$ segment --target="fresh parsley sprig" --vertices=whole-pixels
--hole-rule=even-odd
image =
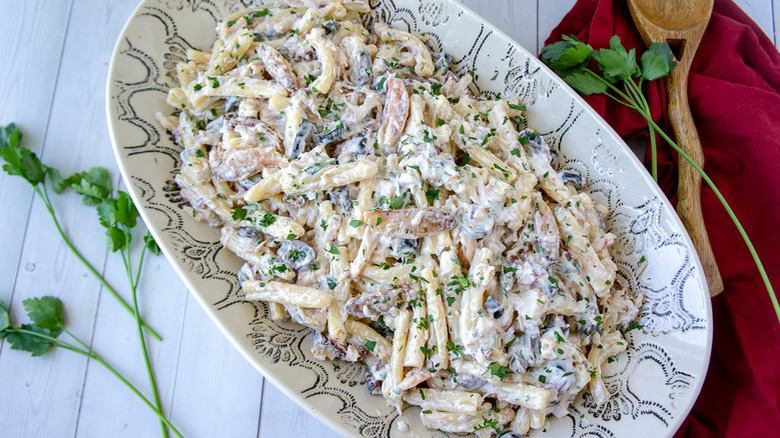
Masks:
[[[676,62],[668,43],[653,43],[637,62],[634,48],[628,51],[622,45],[619,36],[615,35],[610,40],[610,47],[595,50],[589,45],[580,41],[574,36],[564,36],[562,41],[545,46],[542,50],[540,58],[546,64],[570,86],[583,95],[603,94],[615,101],[636,111],[647,121],[650,135],[651,159],[651,174],[657,182],[657,159],[655,137],[655,131],[682,157],[694,168],[713,191],[734,223],[745,243],[756,265],[769,296],[778,319],[780,322],[780,306],[762,263],[753,245],[735,214],[712,180],[655,122],[651,115],[649,106],[642,92],[644,81],[652,81],[664,77],[675,68]],[[589,66],[592,60],[596,61],[600,74],[592,70]]]
[[[562,41],[545,46],[542,50],[541,59],[574,89],[584,95],[603,94],[623,105],[640,110],[650,115],[649,105],[642,91],[644,81],[652,81],[666,76],[677,64],[667,42],[652,44],[637,64],[635,49],[627,51],[621,43],[620,37],[616,35],[610,39],[610,47],[595,50],[588,44],[581,42],[574,36],[564,36]],[[651,153],[651,174],[657,182],[657,153],[655,135],[656,127],[648,123]],[[595,60],[602,74],[600,75],[589,68],[591,60]]]
[[[94,169],[79,175],[63,179],[59,171],[42,163],[35,153],[21,145],[22,133],[13,122],[2,128],[0,132],[0,155],[6,163],[1,167],[7,174],[21,177],[29,183],[46,208],[59,234],[67,246],[76,257],[122,307],[130,313],[135,314],[132,308],[81,254],[75,247],[63,230],[55,213],[49,197],[49,183],[56,194],[60,193],[69,187],[73,188],[76,192],[84,195],[83,203],[96,203],[111,193],[111,186],[107,171]],[[142,320],[142,325],[157,341],[162,338]]]
[[[12,321],[9,309],[5,302],[0,301],[0,339],[4,339],[11,345],[11,349],[29,352],[34,357],[41,356],[54,346],[77,353],[96,361],[122,382],[142,400],[159,418],[161,422],[171,429],[178,437],[182,436],[158,408],[154,405],[134,386],[96,352],[84,342],[66,328],[63,305],[59,299],[49,296],[38,298],[31,298],[23,301],[23,306],[26,311],[31,323],[15,326]],[[75,343],[66,341],[58,338],[63,333],[67,334]]]
[[[135,319],[146,368],[157,412],[162,412],[157,385],[153,374],[143,330],[147,329],[151,335],[160,340],[159,336],[144,323],[140,316],[138,302],[137,291],[145,255],[147,251],[157,255],[161,251],[149,233],[143,238],[144,242],[137,268],[133,269],[131,254],[132,230],[138,223],[139,214],[129,195],[125,192],[119,190],[114,196],[110,176],[106,169],[97,167],[63,178],[58,170],[43,164],[32,151],[21,146],[22,134],[13,123],[3,128],[0,138],[1,153],[6,162],[3,168],[8,174],[21,176],[29,183],[44,203],[61,237],[76,256],[100,282]],[[89,206],[96,206],[99,222],[106,230],[107,248],[113,252],[120,252],[132,294],[133,306],[129,306],[107,282],[79,253],[63,231],[55,214],[49,198],[47,187],[47,175],[55,193],[61,193],[69,188],[82,196],[82,203]],[[167,423],[161,420],[162,437],[167,438],[168,434]]]

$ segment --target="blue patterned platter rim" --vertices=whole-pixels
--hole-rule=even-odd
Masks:
[[[611,250],[623,283],[647,296],[641,316],[642,329],[629,332],[630,349],[605,368],[605,382],[612,397],[608,404],[598,405],[586,394],[580,397],[567,417],[552,420],[541,437],[672,437],[693,405],[706,375],[712,343],[712,313],[703,270],[689,238],[670,204],[623,141],[587,104],[528,51],[462,5],[449,0],[371,0],[379,20],[429,38],[431,47],[452,54],[459,75],[473,69],[478,75],[478,91],[486,95],[515,95],[527,102],[527,125],[538,130],[559,154],[561,167],[579,172],[587,178],[586,192],[609,208],[608,226],[618,237]],[[369,396],[363,383],[365,374],[363,366],[319,362],[310,354],[311,336],[308,330],[291,323],[277,324],[270,320],[265,305],[241,301],[235,275],[240,260],[219,245],[219,232],[188,217],[173,177],[180,164],[178,147],[154,119],[155,112],[171,113],[165,102],[168,87],[175,83],[175,65],[184,60],[186,48],[210,48],[215,21],[233,11],[261,3],[253,0],[144,0],[130,17],[115,47],[107,83],[107,116],[112,143],[124,180],[144,219],[169,261],[209,316],[248,361],[293,400],[341,435],[371,437],[422,436],[448,436],[442,432],[425,430],[419,422],[418,408],[409,408],[400,416],[378,396]],[[396,424],[402,419],[411,425],[408,432],[401,433]]]

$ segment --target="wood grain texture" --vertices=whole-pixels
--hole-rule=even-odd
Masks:
[[[654,42],[667,42],[677,54],[678,62],[676,67],[666,79],[667,86],[669,117],[676,138],[676,142],[698,167],[704,167],[704,156],[701,143],[689,107],[687,90],[690,67],[712,12],[713,0],[680,1],[674,2],[654,0],[629,0],[629,6],[632,17],[645,43],[649,45]],[[694,244],[704,269],[711,295],[714,296],[723,291],[723,282],[712,250],[704,221],[701,205],[701,176],[693,165],[681,159],[678,166],[678,199],[676,209]]]
[[[266,438],[286,436],[293,437],[317,436],[317,438],[335,438],[340,436],[329,429],[312,416],[304,411],[266,380],[262,405],[260,426],[257,437]]]
[[[170,405],[171,419],[182,426],[182,432],[191,437],[254,437],[257,432],[261,414],[261,400],[264,396],[264,379],[238,352],[215,326],[194,298],[188,296],[186,307],[186,316],[182,330],[179,362],[176,367],[176,373],[174,397]]]
[[[28,132],[23,139],[25,145],[36,153],[40,153],[47,128],[70,10],[70,1],[61,1],[53,5],[47,0],[31,0],[24,2],[3,2],[3,12],[0,16],[0,59],[8,60],[5,79],[0,82],[0,124],[5,125],[13,121]],[[0,299],[10,303],[12,299],[17,270],[24,269],[26,264],[20,264],[20,257],[31,206],[34,194],[29,185],[19,177],[11,177],[0,171],[0,239],[3,243],[3,256],[0,265]]]
[[[537,55],[544,46],[544,42],[549,36],[552,31],[576,2],[576,0],[562,0],[548,1],[540,0],[538,7],[538,16]]]
[[[772,0],[772,10],[773,24],[772,28],[774,35],[769,35],[773,42],[777,48],[780,43],[780,0]]]
[[[25,130],[25,145],[42,154],[43,160],[68,174],[96,165],[107,167],[116,181],[120,180],[110,147],[104,112],[104,94],[107,66],[115,40],[138,1],[44,0],[0,0],[0,55],[10,66],[0,86],[0,123],[16,122]],[[140,293],[142,315],[163,335],[163,342],[148,341],[164,407],[173,422],[189,437],[227,436],[273,438],[281,436],[338,436],[263,378],[241,357],[190,295],[164,258],[148,258]],[[92,345],[148,394],[133,320],[99,286],[63,246],[43,207],[24,181],[0,172],[0,238],[4,244],[0,263],[0,299],[11,303],[17,320],[26,321],[20,301],[29,296],[56,295],[65,302],[68,328]],[[0,402],[5,408],[0,416],[0,435],[12,437],[56,436],[111,437],[160,436],[158,421],[129,391],[95,363],[66,351],[53,351],[38,359],[2,346],[0,350]],[[537,54],[550,32],[576,0],[466,0],[465,4]],[[127,293],[119,255],[105,252],[105,239],[93,208],[82,206],[77,195],[54,196],[62,222],[75,243],[123,294]],[[780,0],[736,0],[778,44],[776,32],[780,18]]]
[[[737,5],[746,12],[767,35],[773,42],[775,37],[775,21],[773,13],[773,0],[733,0]]]
[[[97,282],[85,276],[85,271],[71,255],[62,243],[41,202],[35,199],[30,208],[31,189],[24,183],[19,186],[20,178],[15,178],[12,184],[2,186],[2,236],[12,243],[24,235],[24,247],[4,248],[3,287],[0,296],[11,303],[12,312],[25,321],[21,301],[32,296],[55,295],[72,304],[67,322],[72,331],[89,339],[93,325],[99,289]],[[8,23],[9,35],[4,22],[3,51],[17,68],[8,69],[14,80],[3,82],[3,124],[15,120],[30,133],[25,144],[37,151],[43,150],[43,159],[66,167],[74,165],[75,154],[65,158],[50,141],[42,142],[50,132],[48,123],[70,8],[70,2],[40,2],[16,2],[15,12],[6,6],[3,20],[10,16],[13,23]],[[63,351],[56,351],[40,359],[31,359],[28,354],[13,352],[4,344],[0,356],[0,385],[3,389],[2,403],[7,411],[0,418],[0,428],[5,436],[56,436],[74,431],[86,363],[86,359]],[[62,223],[72,226],[87,220],[93,213],[77,207],[80,202],[74,195],[55,199]],[[85,244],[81,247],[93,255],[89,260],[101,267],[104,259],[104,245]],[[76,239],[88,238],[89,231],[83,227],[72,232]],[[15,258],[15,266],[4,265]],[[25,218],[21,223],[14,223],[18,218]]]
[[[463,0],[463,4],[474,11],[518,42],[532,53],[538,53],[537,40],[537,0],[516,0],[511,2],[503,1]]]

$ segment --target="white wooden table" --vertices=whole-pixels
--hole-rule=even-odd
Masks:
[[[121,181],[110,145],[105,116],[105,84],[110,57],[121,28],[138,3],[131,0],[0,0],[0,61],[4,64],[5,78],[0,83],[0,125],[16,122],[24,132],[24,144],[65,175],[99,165],[109,169],[116,185]],[[143,317],[164,336],[164,342],[149,342],[164,407],[171,421],[188,437],[217,437],[338,436],[264,380],[233,348],[202,311],[163,257],[147,259],[140,295]],[[54,295],[64,301],[68,328],[92,346],[140,388],[148,388],[133,322],[63,245],[42,204],[23,180],[1,173],[0,178],[0,299],[10,304],[17,321],[27,321],[20,303],[30,296]],[[51,351],[39,359],[13,350],[5,342],[0,350],[0,435],[10,437],[152,437],[161,434],[156,417],[126,388],[100,366],[68,351]],[[573,4],[574,0],[467,0],[463,2],[536,54],[548,34]],[[77,196],[70,193],[52,198],[63,227],[88,260],[122,291],[127,291],[120,255],[105,250],[105,238],[93,208],[82,206]],[[759,24],[777,46],[780,34],[780,0],[737,0],[738,4]]]

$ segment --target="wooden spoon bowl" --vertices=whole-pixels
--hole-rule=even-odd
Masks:
[[[683,2],[679,1],[649,0],[634,0],[628,2],[632,10],[632,15],[644,17],[645,20],[649,20],[653,26],[659,27],[669,31],[682,31],[703,25],[705,28],[712,11],[713,1],[687,1]]]
[[[700,141],[693,121],[688,102],[687,86],[691,63],[711,16],[714,0],[628,0],[629,8],[633,19],[646,44],[666,41],[671,47],[678,61],[676,68],[667,76],[667,89],[669,100],[669,116],[678,144],[692,159],[696,164],[703,168],[704,157]],[[685,159],[680,159],[679,163],[677,212],[689,233],[703,265],[711,295],[715,296],[723,290],[723,284],[708,237],[701,210],[701,176]]]

